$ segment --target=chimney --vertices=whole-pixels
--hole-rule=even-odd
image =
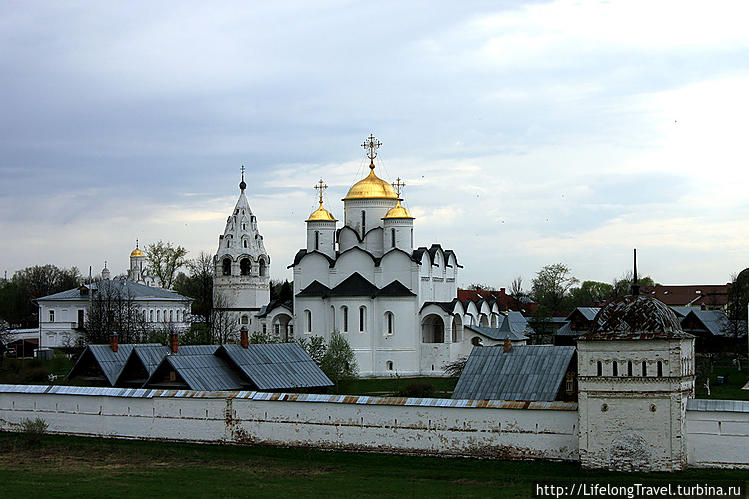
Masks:
[[[174,332],[170,334],[170,344],[171,352],[175,354],[178,353],[178,334]]]
[[[110,335],[110,349],[114,352],[118,352],[118,334],[114,333]]]
[[[500,293],[502,294],[506,294],[506,288],[500,288]]]
[[[707,310],[707,305],[705,303],[701,303],[700,306],[700,310]]]
[[[248,337],[248,332],[246,329],[242,329],[240,333],[240,343],[243,349],[248,349],[249,342]]]
[[[510,339],[508,338],[507,337],[504,341],[503,345],[503,349],[505,353],[509,352],[510,351],[512,347],[512,343]]]

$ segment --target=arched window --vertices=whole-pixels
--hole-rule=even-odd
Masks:
[[[154,319],[153,314],[154,316],[153,311],[153,310],[150,310],[149,315],[149,322],[153,322]]]
[[[618,365],[616,361],[613,361],[612,366],[612,375],[614,376],[618,376]]]
[[[359,310],[359,331],[361,332],[365,332],[366,330],[366,307],[362,306],[361,306]]]
[[[243,242],[243,247],[246,248],[248,247],[248,243],[246,239],[244,239]]]
[[[662,361],[658,361],[657,364],[657,375],[658,377],[662,377],[663,375],[663,370]]]
[[[632,362],[630,361],[628,361],[627,366],[627,374],[628,376],[632,376],[633,375],[633,371]]]
[[[392,228],[391,231],[391,247],[395,247],[396,245],[396,232],[394,228]]]
[[[342,318],[342,332],[348,332],[348,308],[347,306],[343,306],[342,308],[341,306]]]
[[[161,322],[161,311],[159,310],[157,310],[157,322]]]
[[[169,313],[169,322],[173,322],[173,310],[170,310]]]
[[[246,223],[242,223],[242,229],[243,231],[246,230]],[[245,248],[246,246],[246,241],[245,243]]]
[[[645,362],[643,359],[641,368],[642,370],[642,376],[645,377],[647,376],[647,369],[646,360]]]
[[[387,361],[386,364],[386,368],[388,371],[392,371],[394,366],[392,361]]]
[[[251,262],[249,258],[243,258],[240,262],[240,274],[245,276],[250,275],[251,267]]]
[[[387,312],[385,313],[386,325],[386,334],[389,335],[393,335],[394,333],[394,316],[392,312]]]
[[[266,274],[266,265],[265,261],[261,258],[259,261],[259,275],[261,276],[265,276]]]
[[[366,232],[366,213],[363,209],[361,212],[361,218],[362,234],[362,238]]]
[[[243,315],[241,319],[241,321],[243,325],[247,325],[249,321],[249,319],[247,315]]]
[[[597,363],[597,374],[598,376],[602,376],[602,363],[603,362],[599,361]]]
[[[222,271],[223,275],[231,275],[231,259],[227,257],[223,259],[222,264]]]
[[[147,321],[147,312],[144,308],[143,313],[143,321]]]
[[[411,243],[410,246],[413,247],[413,229],[411,229],[410,232],[410,239]]]
[[[165,308],[163,311],[163,321],[166,322],[167,322],[167,311]]]
[[[305,319],[305,324],[307,334],[312,332],[312,317],[311,312],[310,310],[306,310],[304,311]]]
[[[319,250],[319,231],[315,231],[315,241],[314,248],[315,250]]]

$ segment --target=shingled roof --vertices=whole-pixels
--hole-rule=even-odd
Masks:
[[[452,399],[539,401],[554,401],[574,356],[575,348],[570,346],[534,345],[512,346],[509,351],[505,353],[503,346],[473,348],[452,395]]]

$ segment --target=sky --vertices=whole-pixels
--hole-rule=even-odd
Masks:
[[[142,245],[162,240],[185,246],[191,257],[216,252],[219,236],[239,194],[240,165],[246,166],[247,194],[270,256],[272,278],[290,278],[294,253],[306,244],[304,219],[316,208],[315,184],[321,177],[328,185],[324,205],[342,220],[342,196],[369,171],[361,144],[371,132],[382,141],[375,172],[387,181],[405,180],[404,203],[415,217],[415,245],[439,244],[455,251],[462,266],[458,284],[484,283],[499,288],[521,275],[527,288],[541,266],[563,262],[579,280],[611,281],[631,268],[632,248],[638,248],[638,270],[664,284],[721,284],[749,265],[749,204],[745,122],[749,113],[749,2],[635,1],[331,2],[149,2],[0,2],[0,272],[49,263],[99,273],[106,259],[113,274],[124,272],[137,237]]]

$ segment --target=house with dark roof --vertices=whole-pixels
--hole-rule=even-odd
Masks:
[[[643,286],[639,292],[643,295],[647,295],[657,299],[667,305],[673,307],[683,307],[704,308],[710,310],[725,310],[728,303],[731,283],[716,285],[664,285],[658,284],[654,286]]]
[[[561,346],[574,346],[576,338],[588,331],[596,315],[599,311],[601,307],[576,307],[569,315],[564,318],[565,322],[554,334],[554,344]]]
[[[697,352],[715,352],[728,351],[735,352],[741,343],[741,349],[745,348],[747,332],[747,320],[730,320],[722,310],[692,310],[685,316],[679,320],[684,331],[695,336],[695,347]]]

